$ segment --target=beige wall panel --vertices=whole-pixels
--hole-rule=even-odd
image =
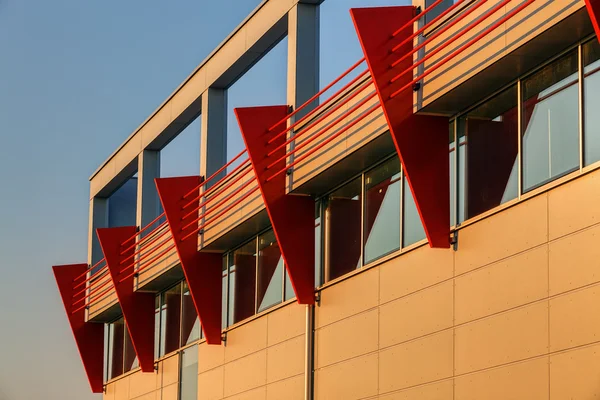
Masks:
[[[149,393],[161,387],[160,375],[157,373],[144,373],[140,370],[130,376],[130,397],[133,398]]]
[[[559,187],[549,192],[548,198],[549,210],[549,232],[550,240],[554,239],[595,224],[600,223],[600,207],[597,206],[600,202],[600,171],[587,175]]]
[[[266,400],[304,400],[304,375],[300,375],[267,385],[266,389],[267,393]]]
[[[261,351],[232,362],[225,365],[224,374],[224,393],[225,397],[231,396],[266,384],[266,351]]]
[[[376,309],[350,317],[320,329],[315,332],[315,368],[319,368],[351,358],[371,352],[376,351],[378,347],[378,317],[379,311]]]
[[[179,380],[179,355],[177,354],[161,361],[159,367],[159,371],[162,375],[162,387],[177,383]]]
[[[327,288],[321,291],[321,302],[320,306],[315,308],[315,329],[323,326],[348,317],[377,306],[379,294],[379,269],[371,269]]]
[[[105,391],[103,395],[103,400],[115,400],[116,392],[116,383],[110,383],[112,384],[107,384],[105,387]]]
[[[115,400],[129,400],[130,398],[130,385],[129,376],[127,376],[120,379],[115,383]]]
[[[130,398],[133,400],[161,400],[160,392],[155,391],[150,393],[149,393],[139,396],[140,397]]]
[[[447,378],[453,376],[453,333],[451,329],[436,334],[398,345],[381,351],[379,355],[379,393],[384,393]]]
[[[591,287],[562,295],[550,300],[550,351],[557,351],[594,342],[600,340],[600,286],[596,285]]]
[[[305,339],[303,335],[294,339],[272,346],[267,349],[267,383],[270,383],[304,373],[305,355]]]
[[[549,395],[549,361],[547,356],[529,361],[492,369],[485,370],[481,372],[466,375],[455,378],[455,395],[454,400],[519,400],[523,399],[532,400],[547,400]]]
[[[114,156],[112,161],[113,161],[115,167],[115,171],[121,171],[127,167],[132,161],[136,159],[143,149],[145,147],[142,142],[142,136],[136,135],[130,139]],[[160,115],[161,120],[168,121],[165,125],[165,128],[170,121],[170,110],[161,110]]]
[[[549,292],[551,296],[561,293],[600,281],[600,225],[592,228],[573,234],[552,242],[549,245]]]
[[[523,11],[506,22],[506,35],[507,51],[512,51],[525,43],[566,17],[581,8],[585,6],[584,1],[580,0],[538,0],[530,5]],[[509,13],[521,3],[515,2],[510,2],[506,8]]]
[[[454,384],[452,379],[439,382],[420,386],[413,388],[400,391],[379,396],[379,400],[454,400]]]
[[[160,395],[160,400],[179,400],[178,397],[178,393],[179,389],[178,384],[172,384],[168,386],[164,386]]]
[[[198,400],[219,400],[223,398],[224,390],[224,367],[218,367],[211,370],[200,373],[198,377]]]
[[[321,369],[315,371],[315,399],[341,399],[348,400],[359,399],[377,394],[378,380],[378,354],[373,354],[356,358]]]
[[[225,362],[229,362],[255,352],[266,348],[267,344],[267,318],[258,318],[250,322],[228,332],[227,335],[227,345],[225,346]]]
[[[298,304],[294,302],[274,311],[266,316],[268,326],[267,329],[267,345],[270,346],[292,338],[294,338],[305,333],[306,321],[306,306]]]
[[[547,195],[543,194],[532,199],[501,212],[467,227],[460,232],[459,244],[460,250],[455,253],[455,271],[457,275],[491,263],[547,242]]]
[[[180,263],[176,249],[173,248],[149,266],[141,265],[145,268],[140,272],[138,280],[138,288],[142,288],[148,283],[158,276],[166,272]],[[147,255],[150,250],[152,254],[145,258],[142,262],[143,263],[152,259],[157,256],[162,252],[167,250],[173,244],[173,240],[170,233],[159,240],[156,245],[141,253],[141,256]],[[139,268],[141,264],[137,263],[135,268]]]
[[[201,373],[219,366],[225,363],[225,345],[208,345],[205,341],[204,343],[200,343],[198,347],[199,351],[198,360],[198,369],[199,373]]]
[[[383,264],[379,267],[380,271],[380,302],[384,303],[389,301],[409,294],[427,287],[452,278],[454,266],[454,250],[448,250],[432,249],[427,246],[423,246],[393,259]]]
[[[456,324],[460,324],[544,298],[548,296],[548,260],[547,245],[539,247],[499,262],[471,272],[455,279],[455,292]]]
[[[345,133],[347,150],[349,152],[353,151],[365,144],[369,141],[382,134],[387,132],[389,128],[381,107],[366,117]],[[360,107],[355,111],[348,115],[344,120],[344,125],[350,124],[357,118],[374,106],[380,103],[378,95],[376,96]],[[372,82],[357,98],[357,104],[365,100],[368,96],[376,93],[375,85]]]
[[[552,355],[550,358],[550,399],[555,400],[587,400],[600,398],[600,384],[598,371],[600,371],[600,345],[595,345]]]
[[[266,400],[266,387],[262,385],[262,387],[244,392],[236,395],[225,398],[228,400]]]
[[[454,286],[451,280],[435,286],[380,306],[380,324],[379,328],[380,346],[382,348],[448,328],[453,327],[453,300]]]
[[[546,301],[538,303],[463,325],[455,329],[455,362],[456,374],[462,374],[507,363],[525,359],[547,353],[548,349],[548,305]]]
[[[109,284],[92,295],[92,303],[90,304],[89,315],[89,319],[91,319],[105,311],[110,307],[118,302],[114,289],[110,290],[102,296],[101,294],[104,290],[108,290],[107,288],[113,284]],[[92,291],[97,285],[91,285]],[[101,285],[105,280],[103,279],[99,281]],[[78,304],[78,306],[83,305],[83,302]]]

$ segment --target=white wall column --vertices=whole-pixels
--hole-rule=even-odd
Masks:
[[[227,94],[225,89],[209,88],[202,94],[201,129],[200,175],[207,178],[224,165],[227,161]],[[219,176],[211,181],[207,186],[217,181]],[[224,176],[225,172],[219,175]]]
[[[108,199],[106,198],[95,197],[90,200],[89,212],[88,249],[88,264],[93,265],[101,259],[103,258],[103,253],[96,234],[96,229],[108,227]]]

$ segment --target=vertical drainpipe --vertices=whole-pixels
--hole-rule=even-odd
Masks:
[[[315,305],[306,305],[306,319],[305,342],[305,391],[304,400],[313,400],[314,396],[314,372],[313,374],[314,366],[314,315]]]

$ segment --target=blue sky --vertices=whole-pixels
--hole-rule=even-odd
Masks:
[[[259,4],[260,0],[172,0],[85,1],[77,0],[0,0],[0,271],[0,400],[82,400],[100,398],[91,394],[51,272],[51,265],[82,262],[87,259],[88,177],[242,20]],[[325,85],[362,56],[348,12],[351,6],[397,4],[398,0],[328,0],[321,6],[321,85]],[[229,108],[285,102],[285,61],[287,41],[283,41],[251,71],[229,90]],[[185,175],[198,173],[199,121],[196,121],[162,152],[162,170],[165,175]],[[235,154],[243,147],[236,126],[230,123],[228,140],[229,155]]]

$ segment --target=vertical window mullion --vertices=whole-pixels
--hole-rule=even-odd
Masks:
[[[523,104],[522,85],[522,81],[520,78],[517,82],[517,94],[518,98],[517,107],[517,131],[518,139],[517,145],[518,147],[517,151],[518,165],[518,182],[517,197],[520,201],[523,191],[523,145],[522,141],[523,135]]]
[[[183,321],[184,317],[183,313],[184,307],[183,303],[184,287],[184,283],[185,279],[179,283],[180,289],[180,299],[179,320],[179,348],[180,348],[184,345],[183,340]]]
[[[400,242],[400,249],[402,249],[404,245],[404,176],[403,165],[404,164],[400,163],[400,203],[399,201],[400,211],[399,213],[400,217],[400,236],[399,234]]]
[[[254,292],[255,296],[255,301],[254,314],[258,313],[258,306],[259,308],[258,299],[258,287],[259,273],[258,269],[259,261],[259,238],[257,235],[254,240],[255,242],[255,255],[254,260],[255,258],[255,288]]]
[[[579,93],[578,99],[579,103],[579,169],[581,173],[585,162],[584,155],[584,120],[585,116],[584,105],[584,87],[585,83],[584,82],[585,78],[583,60],[582,45],[581,42],[578,46],[578,75],[579,81],[578,85]]]
[[[361,250],[360,255],[360,269],[365,265],[364,259],[365,235],[365,209],[366,205],[365,192],[365,175],[364,171],[361,175],[361,200],[360,198],[361,204],[361,213],[360,224],[361,222],[360,246]]]

